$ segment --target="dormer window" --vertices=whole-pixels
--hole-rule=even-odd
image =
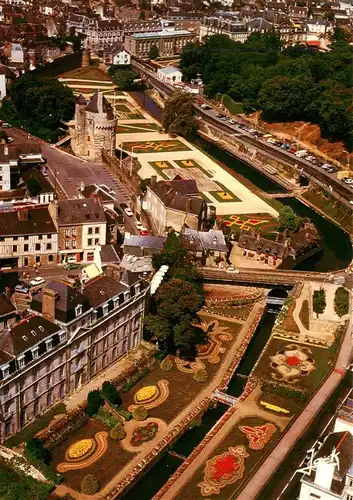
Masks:
[[[36,347],[32,349],[32,353],[33,359],[39,358],[38,357],[39,353],[39,349],[40,348]]]
[[[2,367],[2,371],[3,379],[7,378],[9,375],[9,366],[7,365]]]
[[[115,309],[118,305],[119,301],[118,297],[114,297],[116,298],[113,298],[113,305]]]
[[[140,283],[139,283],[135,285],[135,292],[136,294],[140,293],[140,289],[141,289]]]
[[[125,292],[124,293],[124,301],[128,300],[130,297],[130,293],[131,292],[127,291]]]
[[[53,345],[53,339],[51,338],[46,340],[45,339],[46,350],[48,351],[52,349]]]
[[[65,333],[63,330],[61,333],[60,331],[58,335],[59,337],[59,343],[62,343],[65,339]]]
[[[107,315],[108,313],[108,304],[104,304],[102,307],[103,316]]]
[[[25,357],[24,355],[18,358],[18,366],[19,368],[23,368],[25,365]]]
[[[75,316],[77,317],[81,315],[82,313],[82,306],[83,305],[79,304],[75,307]]]

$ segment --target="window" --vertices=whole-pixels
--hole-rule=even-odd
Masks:
[[[95,239],[94,242],[95,240],[95,245],[98,245],[99,243],[99,239]]]
[[[36,256],[35,261],[37,263],[41,262],[40,261],[40,256]]]
[[[93,229],[94,228],[90,227],[88,229],[88,234],[91,235],[93,234]]]
[[[65,241],[65,249],[70,249],[70,241]]]
[[[47,243],[46,248],[47,250],[51,250],[52,248],[52,244],[51,243]]]
[[[29,248],[29,245],[28,244],[24,244],[24,252],[28,252]]]
[[[60,343],[64,341],[65,339],[65,332],[59,332],[59,341]]]
[[[18,358],[18,364],[19,368],[23,368],[25,365],[25,356],[22,356]]]
[[[73,237],[76,237],[77,233],[77,229],[76,228],[72,228],[72,229],[71,233]]]
[[[76,248],[76,240],[72,240],[71,243],[72,243],[72,247],[73,249]]]
[[[36,251],[40,251],[41,247],[42,246],[38,243],[35,244],[35,249]]]
[[[33,359],[34,359],[38,358],[39,350],[38,346],[37,348],[36,346],[33,350],[32,348],[32,353]]]
[[[92,244],[93,241],[90,237],[88,240],[88,246],[92,246],[93,242]]]
[[[95,229],[95,234],[99,234],[100,230],[99,226],[98,228],[97,226]]]
[[[6,366],[2,368],[3,379],[7,378],[9,375],[9,366]]]
[[[13,237],[13,241],[18,241],[18,237]]]
[[[102,307],[103,315],[109,314],[108,313],[108,304],[104,304]]]
[[[17,251],[17,245],[13,245],[13,252],[16,253]]]
[[[43,238],[42,234],[41,236],[40,234],[38,237],[39,240],[42,240]]]
[[[28,241],[29,237],[28,236],[24,236],[24,241]]]
[[[51,338],[46,340],[45,341],[46,349],[47,351],[51,349],[52,349],[53,345],[53,342]]]
[[[77,317],[82,314],[82,305],[80,304],[76,306],[75,309],[75,313],[76,317]]]
[[[54,257],[52,254],[48,256],[48,260],[49,262],[53,262],[54,261]]]
[[[65,233],[64,231],[65,237],[68,237],[72,234],[71,233],[70,229],[65,229]]]
[[[50,240],[51,240],[52,235],[50,233],[48,236],[47,234],[47,239]]]

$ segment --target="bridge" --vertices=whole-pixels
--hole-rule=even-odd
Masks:
[[[238,402],[238,399],[230,395],[220,391],[217,388],[212,394],[212,399],[214,399],[219,402],[231,407],[235,406]]]
[[[311,281],[328,282],[333,275],[328,273],[310,272],[276,269],[261,269],[240,268],[238,272],[228,272],[222,269],[210,268],[202,268],[199,271],[203,279],[212,281],[229,282],[276,285],[291,286],[295,285],[298,281]]]

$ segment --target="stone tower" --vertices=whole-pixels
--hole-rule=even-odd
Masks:
[[[101,161],[101,156],[102,148],[106,149],[108,153],[113,155],[115,150],[115,132],[116,120],[111,106],[104,96],[102,92],[97,91],[92,97],[88,104],[82,95],[77,98],[76,103],[75,116],[72,125],[70,125],[71,145],[73,152],[77,156],[94,161]]]

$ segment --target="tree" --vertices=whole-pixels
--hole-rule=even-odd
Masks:
[[[157,46],[156,45],[152,45],[149,51],[149,58],[153,60],[158,58],[159,56],[159,51]]]
[[[102,398],[100,392],[97,390],[93,390],[88,393],[87,400],[87,409],[86,411],[89,416],[91,416],[95,415],[98,411],[102,403]]]
[[[178,278],[172,278],[168,282],[161,284],[157,292],[155,300],[155,313],[148,315],[145,319],[145,327],[156,336],[162,349],[167,352],[174,353],[181,348],[192,349],[200,340],[200,335],[201,329],[192,327],[193,321],[196,321],[196,314],[202,306],[203,301],[202,297],[196,290],[191,283]]]
[[[41,185],[37,178],[32,175],[32,176],[29,177],[26,184],[27,189],[32,196],[37,196],[41,191]]]
[[[108,381],[105,381],[102,386],[102,393],[105,399],[106,399],[111,403],[116,406],[120,406],[122,402],[120,395],[114,384]]]
[[[324,289],[320,288],[319,290],[314,291],[313,298],[313,310],[317,315],[317,317],[324,312],[324,311],[326,307],[326,294]]]
[[[279,216],[278,219],[281,227],[285,229],[288,229],[292,231],[296,229],[300,220],[292,208],[288,206],[284,206],[279,212]]]
[[[163,126],[169,134],[176,134],[189,139],[194,137],[196,130],[196,124],[194,116],[193,96],[180,90],[176,90],[173,94],[166,102],[163,114]]]
[[[108,72],[111,76],[114,82],[120,89],[126,91],[133,90],[135,86],[134,81],[139,77],[136,73],[130,69],[126,68],[120,68],[115,66],[111,66]]]
[[[81,492],[87,495],[92,495],[98,492],[98,491],[100,487],[99,482],[95,476],[91,474],[88,474],[82,479],[81,484]]]
[[[338,316],[341,317],[349,313],[349,309],[350,295],[348,290],[344,287],[340,287],[336,289],[334,300],[334,309]]]
[[[50,460],[50,454],[48,449],[46,448],[41,440],[37,438],[33,438],[26,443],[25,454],[28,459],[33,462],[40,461],[48,464]]]

